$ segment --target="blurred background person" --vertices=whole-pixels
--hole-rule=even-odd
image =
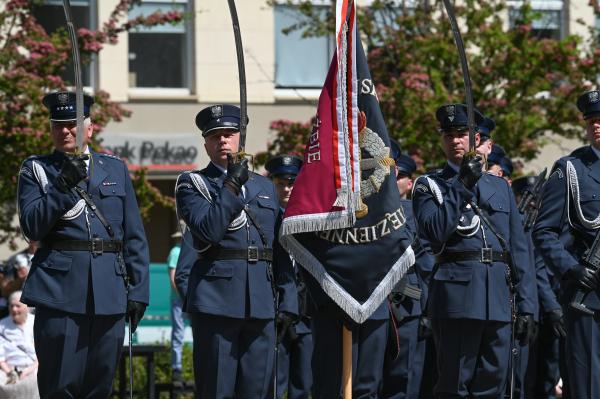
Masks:
[[[8,297],[9,307],[9,316],[0,320],[0,370],[0,399],[9,398],[39,398],[36,379],[38,362],[35,351],[33,331],[34,315],[30,314],[26,305],[20,301],[22,291],[15,291]]]
[[[172,239],[176,240],[175,244],[168,255],[167,264],[171,289],[171,307],[170,311],[172,327],[171,334],[171,353],[172,381],[174,388],[183,388],[182,365],[182,359],[184,335],[185,324],[184,319],[184,315],[182,311],[182,299],[177,290],[175,282],[175,272],[181,250],[182,228],[181,221],[178,231],[171,235]]]

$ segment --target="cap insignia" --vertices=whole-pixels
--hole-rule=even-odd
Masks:
[[[60,104],[66,104],[68,101],[69,97],[68,93],[66,93],[62,92],[64,93],[60,93],[57,95],[57,99]]]
[[[588,94],[588,99],[590,103],[596,103],[600,101],[600,92],[596,91],[593,91]]]
[[[451,122],[454,120],[455,114],[455,106],[453,105],[448,105],[445,110],[448,118]]]
[[[218,118],[222,116],[223,114],[223,110],[221,105],[216,105],[212,107],[211,106],[211,110],[212,118]]]

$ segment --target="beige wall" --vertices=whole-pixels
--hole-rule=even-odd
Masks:
[[[201,167],[208,161],[202,149],[202,139],[194,123],[195,114],[206,105],[226,102],[237,103],[239,98],[238,74],[234,39],[229,11],[225,0],[195,0],[191,24],[195,30],[193,42],[194,84],[187,93],[155,90],[140,93],[128,88],[128,40],[126,34],[122,34],[117,45],[106,45],[98,59],[98,88],[109,92],[112,98],[133,112],[132,116],[119,123],[111,123],[107,127],[103,136],[118,139],[121,134],[138,134],[144,137],[165,139],[171,133],[197,135]],[[237,2],[245,57],[250,123],[248,127],[247,151],[253,153],[264,150],[272,137],[269,128],[271,120],[286,119],[297,121],[307,121],[315,112],[318,91],[274,90],[274,71],[275,53],[273,32],[274,28],[274,17],[272,8],[268,6],[266,0],[245,0]],[[535,172],[553,164],[554,160],[580,146],[580,141],[548,137],[549,145],[545,146],[537,160],[526,163],[525,170]],[[589,26],[595,26],[595,17],[587,0],[564,0],[568,7],[568,29],[573,33],[588,35],[588,29],[575,21],[582,20]],[[118,0],[97,0],[99,22],[105,21]],[[0,245],[0,260],[4,259],[11,253],[5,245]],[[358,3],[365,6],[369,1],[363,0]]]
[[[114,101],[127,101],[128,85],[128,40],[127,33],[122,33],[119,37],[119,42],[115,45],[106,44],[98,57],[98,88],[107,91],[111,96]],[[111,12],[119,2],[119,0],[103,0],[97,2],[98,6],[98,20],[100,23],[107,20]]]
[[[235,44],[230,14],[225,2],[221,0],[197,0],[196,24],[196,90],[199,102],[237,102],[239,98],[238,75]],[[237,2],[238,13],[243,42],[249,102],[273,102],[274,60],[274,39],[273,35],[274,23],[273,9],[263,0],[246,0]]]

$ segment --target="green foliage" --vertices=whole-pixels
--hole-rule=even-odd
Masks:
[[[33,10],[41,4],[41,0],[7,0],[0,8],[0,132],[0,233],[0,243],[9,242],[13,247],[17,229],[12,223],[16,210],[16,190],[17,176],[21,164],[29,155],[49,153],[52,149],[52,143],[48,136],[50,128],[47,111],[40,101],[47,92],[66,89],[69,83],[63,80],[61,75],[72,61],[70,41],[65,28],[52,33],[47,33],[34,17]],[[130,21],[126,20],[127,11],[141,0],[120,0],[106,22],[97,24],[102,27],[94,32],[81,26],[76,33],[83,63],[89,62],[91,56],[101,51],[104,45],[116,43],[120,33],[134,28],[139,25],[150,26],[160,24],[181,22],[183,15],[175,12],[155,13],[146,17],[138,17]],[[108,93],[97,90],[94,94],[95,102],[91,117],[96,131],[91,147],[100,149],[98,135],[108,123],[129,116],[129,112],[116,103],[111,101]],[[166,201],[149,184],[146,179],[141,179],[137,186],[142,197],[139,201],[149,206]]]
[[[303,123],[286,120],[277,120],[272,122],[270,128],[277,133],[275,140],[267,144],[267,150],[256,154],[254,160],[255,166],[264,165],[272,156],[280,154],[302,155],[308,138],[312,130],[312,121]]]
[[[502,0],[477,1],[467,0],[455,8],[468,57],[475,104],[482,112],[496,121],[497,127],[492,136],[511,156],[529,160],[538,155],[546,133],[553,133],[567,138],[583,137],[582,121],[575,104],[577,97],[595,86],[600,67],[597,58],[600,53],[595,33],[585,41],[582,37],[571,35],[559,40],[540,38],[532,28],[532,21],[539,16],[526,4],[516,13],[513,28],[506,28],[507,4]],[[404,150],[427,166],[439,165],[443,160],[435,115],[437,107],[450,102],[465,102],[464,84],[452,31],[441,0],[420,2],[416,8],[408,9],[388,0],[375,0],[370,8],[359,8],[358,17],[363,40],[367,45],[370,68],[390,135],[398,139]],[[332,8],[315,19],[316,14],[306,2],[302,2],[301,12],[313,18],[308,34],[334,31]],[[291,123],[274,123],[276,138],[268,150],[268,156],[287,150]],[[305,142],[309,132],[295,129]]]
[[[170,383],[172,370],[171,365],[171,356],[170,347],[167,343],[165,351],[155,353],[154,359],[155,361],[155,381],[157,384],[162,383]],[[133,361],[134,373],[134,397],[141,399],[146,397],[147,378],[146,359],[142,357],[134,357]],[[187,344],[183,345],[182,372],[184,381],[194,381],[193,368],[193,351],[191,345]],[[129,360],[126,353],[122,354],[127,357],[125,363],[125,368],[126,378],[125,385],[129,390]],[[117,368],[116,374],[113,380],[113,391],[118,392],[119,386],[119,372]],[[193,394],[189,394],[178,396],[181,398],[193,398]],[[161,394],[160,398],[168,398],[166,392]]]

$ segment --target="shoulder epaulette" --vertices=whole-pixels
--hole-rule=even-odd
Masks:
[[[46,160],[51,158],[52,154],[38,154],[36,155],[31,155],[28,157],[27,157],[25,161],[32,160]]]
[[[583,155],[589,148],[589,146],[583,146],[576,149],[568,155],[570,156],[568,157],[579,157]]]
[[[99,153],[99,155],[103,157],[110,158],[123,162],[124,162],[121,158],[115,155],[106,153]]]

